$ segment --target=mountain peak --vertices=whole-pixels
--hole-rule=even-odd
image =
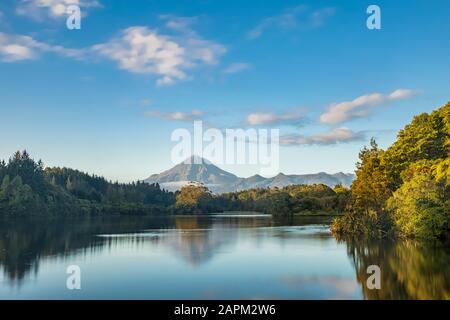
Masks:
[[[234,175],[223,170],[213,164],[209,161],[197,155],[193,155],[170,169],[159,174],[155,174],[143,181],[150,183],[158,182],[162,187],[172,191],[181,188],[182,186],[191,182],[201,183],[208,187],[211,190],[216,190],[218,186],[233,186],[239,178]]]
[[[200,156],[196,155],[191,155],[191,156],[187,158],[181,163],[179,164],[202,164],[211,165],[212,163],[208,160]]]

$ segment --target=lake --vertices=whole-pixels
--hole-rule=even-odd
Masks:
[[[387,241],[337,240],[329,231],[330,217],[306,217],[278,218],[250,213],[231,213],[205,216],[181,216],[164,218],[132,217],[89,218],[65,220],[12,220],[0,221],[0,299],[450,299],[450,251],[437,244],[422,244],[411,241]],[[81,290],[67,290],[67,267],[76,264],[81,270]],[[381,272],[381,289],[367,289],[368,265],[379,265]]]

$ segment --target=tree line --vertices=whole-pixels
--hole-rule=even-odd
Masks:
[[[336,214],[343,211],[350,197],[350,190],[340,185],[335,186],[334,189],[322,184],[306,185],[292,185],[281,188],[258,188],[214,195],[205,186],[197,184],[190,184],[185,186],[176,194],[175,211],[181,214],[185,213],[192,214],[210,212],[235,211],[254,211],[279,216],[291,215],[296,213],[303,214]]]
[[[79,215],[109,213],[134,214],[156,214],[166,212],[168,207],[174,203],[175,198],[173,193],[162,190],[158,184],[149,184],[142,182],[137,182],[128,184],[114,183],[97,176],[66,168],[44,168],[42,161],[34,161],[26,151],[18,151],[6,162],[0,161],[0,215],[5,216],[36,215]]]
[[[34,161],[26,151],[18,151],[6,162],[0,161],[0,216],[12,216],[35,215],[50,216],[73,215],[91,215],[107,213],[128,214],[196,214],[229,211],[256,211],[280,216],[295,213],[318,213],[327,214],[341,212],[349,199],[351,191],[339,185],[333,189],[321,184],[313,185],[295,185],[282,188],[261,188],[221,194],[212,194],[204,185],[191,183],[174,193],[164,190],[157,184],[150,184],[140,181],[127,184],[108,181],[102,177],[67,168],[44,168],[42,161]]]

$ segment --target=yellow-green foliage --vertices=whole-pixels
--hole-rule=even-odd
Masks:
[[[178,210],[182,210],[184,213],[205,212],[209,212],[208,207],[212,200],[212,194],[204,185],[189,184],[181,188],[181,189],[176,195],[176,201],[175,206]]]
[[[391,227],[391,225],[385,210],[385,204],[390,195],[388,187],[388,181],[385,174],[385,168],[382,159],[384,151],[378,148],[377,144],[372,140],[370,149],[365,148],[361,151],[359,156],[360,160],[357,164],[356,178],[352,185],[351,192],[351,198],[347,213],[342,218],[338,218],[332,225],[332,231],[336,233],[361,234],[367,234],[373,236],[380,236],[388,232]]]
[[[392,218],[398,230],[402,235],[430,239],[442,237],[444,232],[448,230],[450,215],[446,206],[448,191],[443,179],[437,179],[436,173],[438,164],[428,161],[421,161],[411,165],[409,168],[402,173],[403,183],[400,188],[395,191],[388,202],[388,208],[390,209]]]
[[[393,192],[402,184],[401,173],[413,163],[422,160],[435,160],[448,158],[449,154],[450,128],[450,103],[448,103],[430,114],[424,113],[415,117],[411,123],[407,125],[400,131],[394,144],[387,149],[383,157],[386,169],[386,174],[390,182],[390,188]]]
[[[359,233],[381,235],[394,231],[406,236],[431,239],[449,237],[450,219],[450,158],[450,103],[429,114],[425,113],[415,117],[412,122],[399,132],[396,142],[385,151],[379,149],[374,141],[371,142],[371,149],[363,149],[360,154],[360,161],[357,165],[356,179],[352,185],[351,191],[352,195],[348,211],[344,217],[335,221],[331,229],[336,233],[353,234]]]

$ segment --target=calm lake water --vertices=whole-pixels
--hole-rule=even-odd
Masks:
[[[186,216],[167,218],[138,218],[134,217],[98,218],[63,221],[30,220],[0,221],[0,299],[450,299],[450,254],[448,249],[435,245],[426,245],[408,241],[338,241],[329,232],[330,218],[297,217],[286,219],[275,219],[269,216],[246,214],[223,214],[200,217]],[[375,264],[381,267],[381,290],[370,290],[366,287],[367,267]],[[78,265],[81,269],[81,290],[68,290],[66,286],[68,265]]]

